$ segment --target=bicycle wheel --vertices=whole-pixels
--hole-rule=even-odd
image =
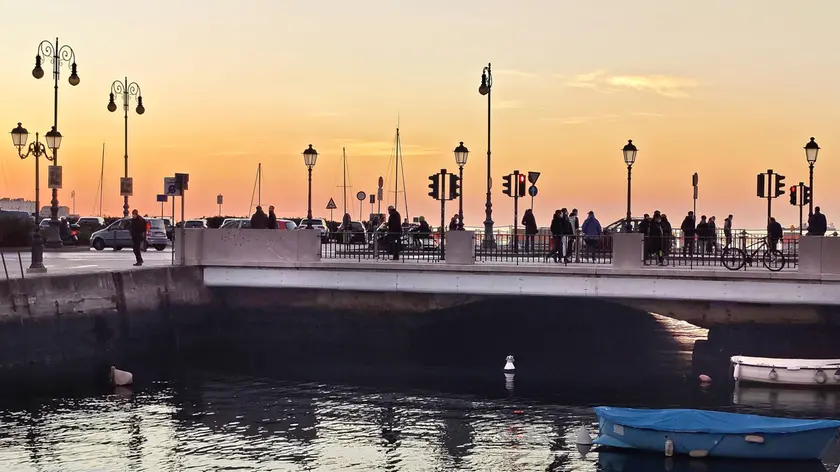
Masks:
[[[739,270],[744,267],[746,260],[746,255],[742,249],[734,247],[726,247],[721,254],[721,261],[724,267],[730,270]]]
[[[762,261],[764,266],[771,271],[779,271],[783,269],[786,263],[785,255],[780,250],[776,249],[771,249],[766,251],[765,252]]]

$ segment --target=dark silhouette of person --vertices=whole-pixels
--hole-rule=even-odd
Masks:
[[[277,229],[278,227],[276,215],[274,206],[273,205],[269,207],[269,211],[266,226],[267,229]]]
[[[133,251],[136,259],[134,266],[142,266],[143,262],[141,251],[141,247],[146,235],[146,220],[140,216],[138,210],[134,209],[132,212],[132,217],[129,224],[129,232],[132,242]]]
[[[773,217],[770,217],[767,229],[768,233],[768,242],[770,249],[778,249],[778,245],[779,241],[783,238],[783,229],[780,223]]]
[[[664,265],[664,252],[663,248],[665,243],[664,233],[661,222],[661,215],[656,214],[649,224],[648,227],[648,240],[650,241],[648,247],[650,251],[655,257],[658,265]]]
[[[821,210],[819,206],[817,206],[813,215],[809,217],[808,222],[808,231],[807,235],[812,236],[824,236],[827,231],[827,221],[825,215],[821,213]]]
[[[724,226],[725,246],[728,247],[732,244],[732,227],[733,215],[729,214],[727,218],[726,218],[724,222]]]
[[[252,216],[250,222],[250,229],[266,229],[267,225],[267,216],[263,211],[261,206],[257,206],[255,212]]]
[[[690,256],[693,255],[694,251],[696,231],[695,220],[695,216],[693,211],[689,211],[682,223],[680,227],[684,239],[682,252],[684,256],[687,251]]]
[[[401,215],[393,206],[388,206],[388,233],[389,243],[393,260],[399,260],[399,255],[402,232]]]
[[[535,250],[535,236],[538,232],[538,228],[532,209],[526,209],[522,219],[522,223],[525,229],[525,245],[524,250],[526,252]]]

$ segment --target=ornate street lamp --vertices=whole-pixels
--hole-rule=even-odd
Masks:
[[[459,179],[461,187],[461,191],[459,197],[459,217],[458,230],[464,230],[463,219],[463,194],[464,190],[463,183],[463,169],[467,162],[469,151],[461,141],[459,145],[454,150],[454,155],[456,163],[459,168]]]
[[[129,83],[126,77],[123,81],[116,80],[112,84],[107,107],[109,112],[114,112],[118,109],[115,100],[116,95],[121,95],[123,104],[124,114],[124,176],[127,180],[129,176],[128,167],[128,121],[130,100],[133,96],[137,100],[137,105],[135,110],[138,115],[142,115],[145,111],[143,104],[143,99],[139,85],[135,82]],[[124,194],[123,217],[128,217],[129,204],[128,203],[129,196]]]
[[[814,168],[818,155],[820,149],[819,145],[815,142],[815,138],[811,137],[809,142],[804,147],[809,168],[809,180],[810,194],[811,198],[809,202],[809,217],[813,215],[813,206],[814,192],[813,188],[814,184]]]
[[[632,167],[636,159],[637,151],[637,147],[633,144],[632,140],[628,140],[628,143],[622,148],[624,161],[627,166],[627,211],[626,218],[628,227],[632,228],[631,199],[631,175]]]
[[[20,158],[25,159],[31,155],[35,158],[35,227],[33,233],[31,264],[27,272],[47,272],[43,262],[43,249],[40,231],[40,222],[39,207],[40,203],[39,194],[40,190],[39,159],[42,155],[49,161],[54,162],[56,152],[60,147],[62,136],[53,126],[46,134],[46,146],[41,142],[37,132],[34,142],[29,144],[26,152],[23,151],[28,139],[28,131],[19,123],[11,132],[12,141],[17,150]],[[52,151],[51,157],[48,149]]]
[[[493,81],[490,62],[483,70],[481,77],[481,84],[478,90],[482,96],[487,95],[487,165],[486,198],[485,209],[486,217],[484,223],[484,236],[483,243],[485,247],[493,247],[495,243],[493,232],[493,228],[491,194],[491,185],[492,181],[491,172],[491,94]]]
[[[308,148],[304,150],[303,154],[304,162],[308,170],[308,198],[307,221],[306,229],[313,229],[312,222],[312,170],[316,163],[318,155],[318,152],[309,144]]]
[[[58,90],[61,65],[65,63],[69,64],[71,73],[67,81],[72,86],[76,86],[81,82],[77,72],[77,67],[74,50],[68,45],[61,46],[57,37],[55,43],[45,40],[39,43],[36,55],[35,66],[31,72],[35,79],[41,79],[45,75],[42,65],[42,58],[50,57],[54,79],[54,119],[53,128],[58,129]],[[57,230],[58,220],[58,189],[53,187],[50,211],[51,225],[56,229],[48,234],[48,245],[55,247],[61,247],[61,239]],[[58,166],[57,152],[54,152],[51,161],[54,166]],[[55,236],[55,240],[49,240],[49,236]],[[36,212],[40,211],[39,207]]]

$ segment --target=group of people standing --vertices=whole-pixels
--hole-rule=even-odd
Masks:
[[[269,211],[266,215],[261,206],[257,206],[255,213],[251,216],[250,223],[250,229],[278,229],[277,219],[274,206],[269,206]]]
[[[578,210],[574,209],[570,212],[565,208],[555,210],[550,227],[552,239],[552,247],[545,259],[551,258],[556,262],[562,261],[567,264],[571,261],[571,256],[575,253],[577,241],[576,235],[582,235],[584,244],[587,250],[594,258],[594,252],[597,248],[598,240],[602,233],[602,228],[593,211],[589,211],[586,219],[581,224],[578,217]],[[527,209],[523,216],[522,223],[525,229],[524,252],[535,252],[535,238],[539,231],[532,209]]]

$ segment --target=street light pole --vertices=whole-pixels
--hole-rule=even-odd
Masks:
[[[624,146],[622,150],[624,161],[627,166],[627,207],[626,222],[628,229],[628,231],[632,229],[631,196],[631,181],[632,167],[636,159],[637,149],[635,145],[633,145],[632,140],[628,140],[628,144]]]
[[[54,86],[54,120],[53,127],[58,130],[58,89],[61,65],[65,63],[70,63],[71,74],[68,79],[71,86],[76,86],[81,82],[77,72],[77,67],[74,50],[68,45],[61,46],[57,37],[54,44],[47,40],[41,41],[37,49],[35,66],[32,71],[34,79],[40,79],[45,75],[42,66],[42,57],[49,57],[53,66]],[[50,224],[54,229],[47,236],[55,236],[56,240],[48,241],[48,245],[61,247],[61,239],[58,235],[58,189],[53,187],[50,211]],[[58,165],[56,148],[53,152],[51,161],[54,166]],[[36,213],[40,213],[40,208],[36,208]]]
[[[26,145],[28,138],[28,132],[19,122],[17,126],[11,133],[13,144],[17,149],[20,158],[25,159],[32,154],[35,160],[35,226],[33,235],[31,263],[28,272],[39,273],[47,272],[43,262],[43,248],[40,230],[40,219],[38,210],[40,203],[39,195],[40,191],[40,172],[39,159],[42,155],[49,161],[54,162],[56,152],[60,146],[62,137],[54,126],[46,135],[47,146],[40,142],[39,136],[36,132],[35,141],[29,145],[27,150],[24,154],[23,149]],[[48,151],[48,147],[53,152],[51,157]]]
[[[129,83],[127,77],[122,82],[117,80],[112,83],[107,109],[111,112],[115,112],[117,108],[115,101],[115,95],[122,95],[124,114],[124,177],[129,178],[128,163],[128,118],[129,104],[132,97],[137,100],[136,114],[141,115],[145,112],[140,87],[136,82]],[[128,195],[124,195],[123,216],[128,217],[129,206],[128,201]]]
[[[492,77],[491,64],[489,63],[483,70],[481,78],[481,84],[479,88],[479,94],[487,96],[487,165],[486,198],[485,209],[486,217],[484,223],[484,238],[483,243],[485,247],[491,247],[495,246],[495,241],[493,233],[493,228],[491,194],[491,185],[492,181],[491,168],[491,103]]]
[[[308,147],[303,153],[304,162],[308,170],[308,195],[307,218],[307,223],[304,229],[313,229],[312,222],[312,170],[317,160],[318,154],[316,150],[315,151],[310,143]]]
[[[809,221],[813,213],[814,203],[813,205],[814,195],[813,184],[814,178],[814,166],[816,162],[820,148],[816,142],[814,137],[811,137],[809,141],[804,148],[806,153],[806,159],[809,165],[809,181],[810,195],[811,197],[809,203]]]
[[[463,217],[463,195],[464,191],[463,182],[463,169],[467,162],[469,151],[465,146],[463,142],[461,142],[454,150],[454,155],[456,163],[459,167],[459,180],[461,187],[459,197],[459,210],[458,214],[459,218],[458,225],[458,230],[462,231],[464,230]]]

